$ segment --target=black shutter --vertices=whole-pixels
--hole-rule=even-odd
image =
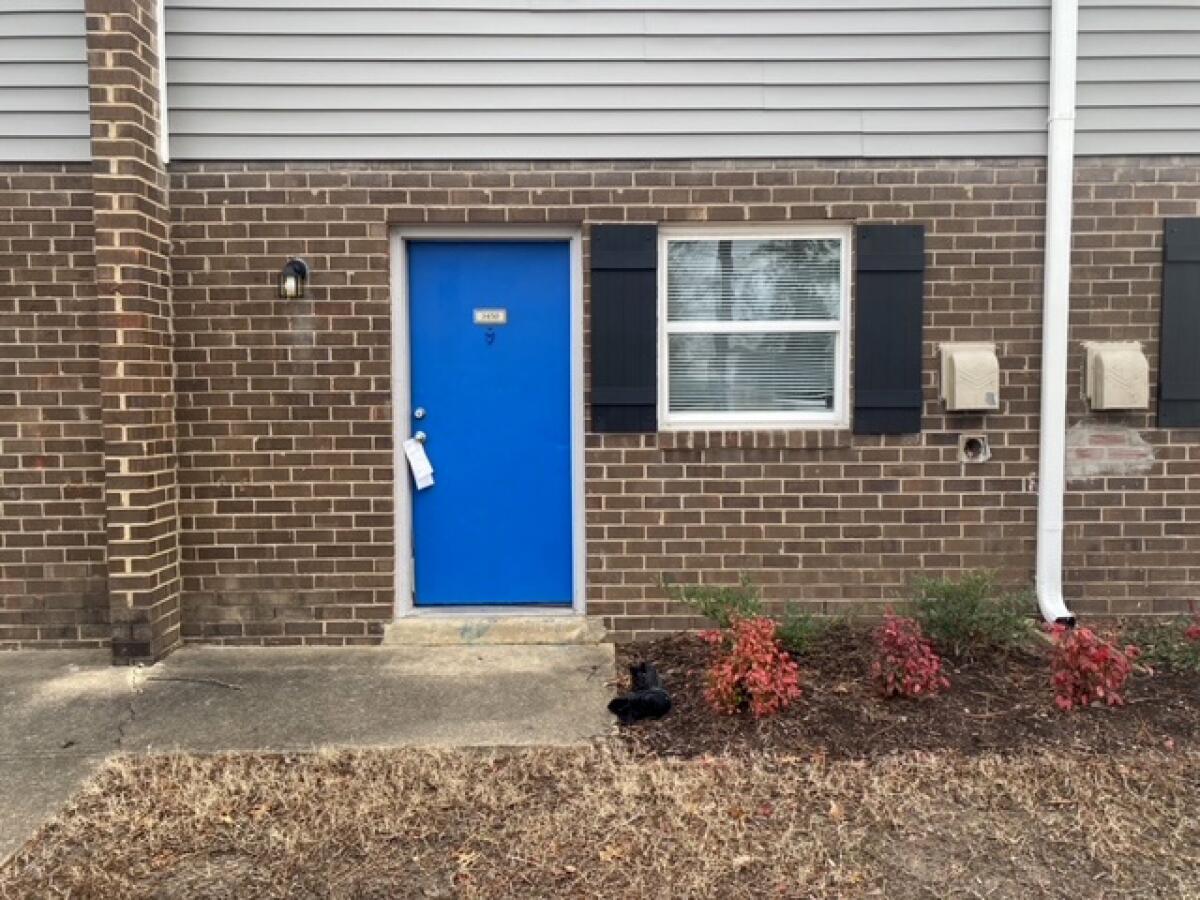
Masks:
[[[1158,427],[1200,427],[1200,218],[1166,219],[1164,227],[1164,255],[1162,287]]]
[[[924,227],[920,225],[861,225],[857,230],[857,289],[854,320],[854,394],[853,431],[857,434],[900,434],[921,431],[922,394],[922,329],[924,273]]]
[[[594,225],[591,230],[590,254],[591,268],[591,332],[592,430],[596,432],[652,432],[657,430],[657,226],[643,225]]]

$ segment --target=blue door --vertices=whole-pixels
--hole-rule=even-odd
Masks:
[[[572,604],[571,296],[569,243],[565,241],[408,241],[411,386],[409,433],[425,432],[425,449],[434,469],[434,486],[413,493],[414,600],[420,606],[519,604]]]

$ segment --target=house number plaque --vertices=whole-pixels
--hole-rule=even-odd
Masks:
[[[473,320],[476,325],[494,326],[507,324],[507,309],[501,308],[476,308],[473,312]]]

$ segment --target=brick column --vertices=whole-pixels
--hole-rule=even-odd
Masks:
[[[93,161],[95,245],[104,448],[107,557],[114,662],[156,661],[178,644],[180,633],[180,592],[175,409],[170,298],[168,180],[158,149],[159,98],[157,0],[86,0],[87,41]]]

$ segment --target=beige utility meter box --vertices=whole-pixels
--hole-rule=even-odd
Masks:
[[[994,343],[964,343],[945,343],[940,346],[941,358],[941,397],[948,411],[980,411],[995,410],[999,408],[999,366]]]
[[[1086,394],[1090,407],[1095,410],[1126,410],[1147,409],[1149,405],[1149,364],[1139,342],[1091,342],[1084,345],[1087,352]]]

